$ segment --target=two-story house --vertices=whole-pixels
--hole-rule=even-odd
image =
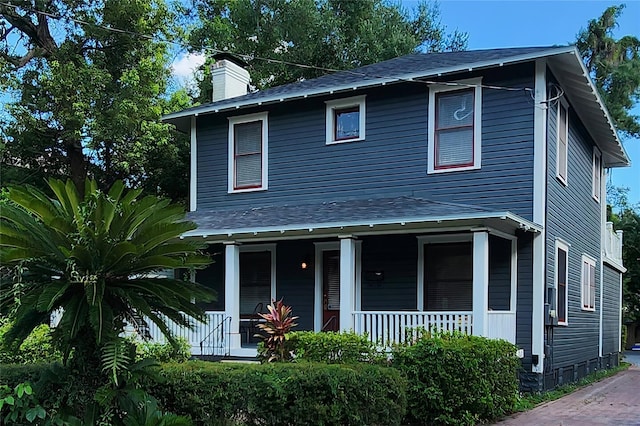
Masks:
[[[191,135],[190,217],[199,227],[182,238],[206,239],[217,262],[197,274],[197,281],[218,291],[218,301],[206,307],[211,321],[188,334],[195,352],[211,353],[220,346],[233,355],[256,355],[254,332],[257,314],[273,299],[283,299],[299,317],[299,330],[355,330],[382,344],[404,341],[406,329],[420,326],[506,339],[521,348],[524,388],[538,390],[578,378],[597,368],[617,363],[620,350],[621,238],[605,221],[605,170],[630,163],[606,110],[575,47],[518,48],[408,55],[376,64],[248,94],[249,73],[233,58],[221,56],[213,69],[214,102],[168,115],[165,120]]]

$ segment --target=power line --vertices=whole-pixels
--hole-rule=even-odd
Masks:
[[[58,20],[68,20],[81,25],[91,26],[118,33],[125,34],[156,42],[171,44],[186,50],[197,49],[197,47],[191,45],[170,40],[162,39],[156,36],[136,32],[102,24],[94,23],[71,17],[68,17],[34,9],[23,7],[2,1],[0,1],[0,5],[12,8],[16,10],[26,10],[32,13],[38,14]],[[212,53],[228,53],[243,59],[244,60],[256,60],[274,64],[278,64],[295,67],[333,73],[338,72],[348,73],[359,77],[378,78],[390,78],[387,76],[377,75],[351,70],[345,70],[318,66],[299,63],[277,59],[267,58],[225,50],[206,47],[202,50]],[[503,86],[479,84],[472,84],[457,82],[437,81],[391,77],[400,82],[424,84],[430,85],[433,84],[468,87],[479,87],[487,89],[511,91],[520,91],[533,93],[533,89],[526,87],[520,88]]]

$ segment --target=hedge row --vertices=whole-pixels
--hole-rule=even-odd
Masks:
[[[513,411],[518,398],[520,361],[516,355],[516,347],[509,342],[459,334],[441,334],[431,335],[425,333],[411,345],[395,347],[393,354],[393,366],[403,372],[409,379],[407,420],[413,424],[444,424],[473,425],[483,421],[498,418]]]
[[[295,424],[332,425],[389,425],[400,424],[406,411],[406,380],[397,370],[379,366],[362,364],[342,365],[331,365],[310,363],[288,364],[241,365],[200,362],[191,362],[184,364],[165,364],[160,372],[165,380],[163,384],[149,383],[148,391],[160,401],[163,408],[174,413],[188,415],[199,425],[232,424],[254,424],[277,425]]]

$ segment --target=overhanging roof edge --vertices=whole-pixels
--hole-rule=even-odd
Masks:
[[[411,217],[402,218],[402,217],[380,220],[366,220],[350,222],[336,222],[318,223],[298,224],[283,226],[271,226],[246,228],[224,229],[198,228],[182,235],[181,238],[198,237],[210,237],[219,235],[230,236],[245,234],[261,234],[277,232],[283,233],[292,231],[342,229],[355,227],[388,225],[401,224],[411,224],[431,222],[446,222],[467,220],[490,219],[503,219],[515,222],[519,226],[534,232],[541,232],[544,227],[510,212],[491,212],[487,213],[470,214],[462,215]]]

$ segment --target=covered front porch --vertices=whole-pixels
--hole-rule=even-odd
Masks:
[[[380,345],[398,343],[412,337],[408,330],[419,328],[453,331],[516,342],[518,293],[524,288],[525,304],[530,299],[532,262],[531,247],[534,234],[540,230],[537,225],[509,212],[492,212],[480,207],[457,205],[407,197],[313,204],[304,206],[278,206],[226,212],[192,212],[190,218],[200,226],[183,238],[204,238],[214,259],[212,266],[195,274],[196,281],[217,291],[217,302],[204,305],[208,319],[207,324],[197,324],[194,331],[174,330],[190,341],[193,354],[212,355],[255,356],[257,340],[254,336],[262,319],[258,316],[271,301],[281,299],[299,316],[297,330],[329,331],[353,330]]]
[[[331,331],[353,330],[380,345],[390,345],[411,339],[411,330],[421,327],[431,330],[454,331],[516,342],[516,306],[518,275],[518,237],[494,229],[478,228],[466,231],[398,234],[394,235],[345,235],[338,238],[285,240],[276,242],[246,243],[228,242],[209,245],[215,263],[205,270],[196,272],[196,281],[216,289],[219,300],[203,307],[207,310],[207,324],[197,324],[193,331],[174,328],[175,333],[190,341],[193,355],[216,356],[256,356],[259,312],[266,312],[269,300],[282,299],[299,317],[297,330]]]

